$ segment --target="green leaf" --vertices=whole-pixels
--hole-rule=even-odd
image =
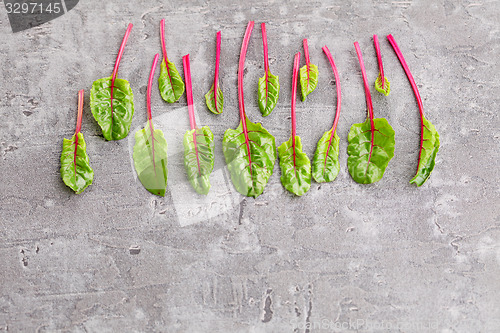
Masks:
[[[422,116],[423,124],[424,122],[423,141],[423,145],[420,151],[420,158],[416,175],[409,182],[415,184],[420,187],[430,176],[435,164],[435,159],[440,146],[439,134],[432,123]]]
[[[348,139],[349,143],[348,148],[348,169],[353,179],[358,183],[369,184],[379,181],[382,177],[389,162],[394,155],[395,137],[395,132],[385,118],[374,118],[374,134],[373,143],[371,140],[371,128],[370,119],[368,118],[364,123],[353,124],[348,135]]]
[[[222,91],[219,85],[217,87],[217,103],[215,102],[214,85],[213,83],[209,91],[205,96],[207,106],[210,111],[215,114],[221,114],[223,111],[223,104],[224,100]]]
[[[113,110],[111,110],[111,76],[94,81],[91,89],[90,102],[91,111],[95,119],[101,127],[103,135],[106,140],[119,140],[125,138],[128,134],[134,112],[133,94],[129,82],[123,79],[115,79],[113,91]]]
[[[164,196],[166,191],[168,170],[167,169],[167,143],[161,130],[155,130],[151,122],[149,128],[145,128],[136,132],[135,137],[135,142],[133,156],[135,169],[139,179],[145,188],[150,192],[159,196]]]
[[[375,87],[377,91],[385,95],[386,96],[388,96],[390,92],[390,83],[386,76],[384,76],[384,89],[382,86],[382,82],[381,75],[380,72],[375,82]]]
[[[211,185],[210,184],[209,177],[214,167],[214,149],[213,134],[208,126],[203,126],[205,127],[190,130],[185,133],[183,142],[184,148],[184,165],[190,182],[194,189],[200,194],[208,194]]]
[[[76,194],[82,193],[88,186],[92,184],[94,174],[89,162],[89,158],[86,152],[86,144],[83,135],[80,131],[78,134],[73,135],[71,139],[63,138],[63,147],[60,160],[61,162],[61,166],[60,171],[62,179],[67,186],[74,190]]]
[[[340,170],[339,157],[339,137],[336,132],[336,131],[332,133],[332,128],[329,131],[325,132],[318,142],[312,163],[312,177],[319,183],[333,181],[337,176]]]
[[[180,75],[175,66],[172,62],[167,59],[168,63],[168,72],[164,59],[161,63],[161,70],[159,78],[159,89],[162,97],[166,102],[170,103],[174,103],[181,97],[184,92],[185,88],[184,83]]]
[[[279,83],[279,77],[272,74],[268,72],[267,90],[266,87],[266,77],[265,75],[259,79],[258,88],[258,98],[259,108],[263,116],[268,116],[272,112],[276,105],[279,97],[280,84]]]
[[[302,146],[300,136],[295,136],[295,150],[292,144],[292,137],[278,147],[278,152],[280,161],[281,175],[281,181],[284,187],[289,191],[299,196],[301,196],[310,189],[311,181],[311,164],[309,159],[306,154],[302,150]]]
[[[226,162],[231,175],[232,181],[237,191],[243,195],[255,197],[259,196],[263,191],[267,183],[273,172],[274,165],[276,158],[276,151],[275,138],[259,123],[253,123],[245,116],[249,142],[247,146],[242,121],[235,130],[231,129],[226,130],[223,139],[223,150]]]
[[[309,64],[309,68],[306,64],[300,70],[300,83],[302,95],[302,101],[304,101],[309,94],[314,91],[317,85],[318,81],[318,74],[319,74],[317,66],[313,64]]]

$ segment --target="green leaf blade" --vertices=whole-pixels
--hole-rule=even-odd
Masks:
[[[318,142],[312,163],[312,176],[317,183],[334,181],[340,171],[339,156],[339,145],[340,139],[335,130],[332,134],[332,128],[329,131],[325,132]]]
[[[274,164],[276,160],[276,151],[275,138],[259,123],[253,123],[245,117],[248,133],[249,142],[247,146],[243,129],[242,121],[235,130],[231,129],[226,130],[223,140],[223,151],[233,184],[238,192],[245,196],[256,197],[263,193],[265,187],[273,172]],[[249,166],[249,157],[248,150],[250,150],[250,159],[252,163]]]
[[[387,77],[385,75],[384,78],[384,87],[382,87],[382,80],[380,72],[375,82],[375,89],[386,96],[388,96],[390,92],[390,83]]]
[[[65,184],[78,194],[82,193],[88,186],[92,184],[94,173],[90,165],[88,156],[86,152],[86,144],[82,133],[74,134],[70,140],[63,138],[63,147],[60,160],[61,164],[60,173],[61,173],[61,177]]]
[[[144,128],[144,129],[137,131],[135,135],[135,142],[133,154],[134,165],[139,179],[144,187],[150,192],[159,196],[164,196],[166,191],[168,171],[167,168],[167,143],[161,130],[156,130],[152,128]]]
[[[424,184],[431,174],[434,168],[435,164],[435,159],[438,151],[440,147],[440,138],[438,133],[436,129],[432,123],[424,117],[422,119],[424,125],[423,138],[423,145],[420,151],[420,158],[416,175],[410,180],[410,183],[415,184],[419,187]]]
[[[301,196],[309,190],[311,185],[311,163],[308,157],[302,150],[301,140],[299,136],[295,136],[295,150],[292,144],[292,137],[278,147],[279,160],[280,160],[281,175],[280,179],[284,187],[289,191],[297,196]]]
[[[268,72],[267,88],[266,85],[266,76],[259,78],[258,89],[258,100],[259,108],[261,112],[264,117],[269,115],[273,110],[277,104],[279,96],[280,86],[279,81],[279,77]]]
[[[214,138],[213,134],[208,126],[203,126],[205,127],[190,130],[185,133],[183,142],[184,148],[184,164],[189,181],[197,193],[207,195],[211,187],[209,177],[214,167]]]
[[[317,66],[313,64],[309,64],[309,68],[306,64],[301,68],[299,74],[300,78],[300,82],[302,97],[302,101],[305,101],[306,97],[315,90],[318,82],[318,78],[319,72]]]
[[[370,118],[363,123],[353,124],[348,135],[348,170],[354,180],[359,183],[366,184],[370,184],[379,181],[383,176],[387,165],[394,155],[395,137],[395,132],[385,118],[374,118],[374,139],[372,144]]]
[[[113,94],[113,111],[111,108],[111,76],[94,81],[91,90],[90,101],[90,105],[93,116],[101,128],[104,138],[109,141],[114,140],[120,140],[124,138],[128,135],[130,128],[134,112],[133,94],[129,82],[123,79],[116,79],[114,83]]]
[[[221,114],[223,111],[223,104],[224,102],[223,93],[219,85],[217,87],[217,96],[215,96],[214,89],[214,85],[213,83],[210,89],[205,96],[207,106],[210,111],[215,114]]]
[[[179,100],[185,90],[185,86],[181,76],[176,68],[174,63],[167,59],[168,63],[168,70],[164,59],[161,63],[161,70],[160,75],[158,80],[159,84],[159,89],[163,100],[169,103],[173,103]]]

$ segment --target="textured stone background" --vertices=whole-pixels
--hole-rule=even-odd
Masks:
[[[0,10],[0,308],[0,331],[81,332],[330,332],[500,332],[500,283],[499,140],[500,4],[494,0],[432,1],[244,1],[82,1],[69,14],[33,29],[12,34],[3,5]],[[139,128],[146,119],[145,93],[148,73],[154,54],[160,52],[159,19],[166,18],[168,56],[182,69],[181,56],[190,52],[198,123],[210,125],[216,137],[217,169],[223,175],[221,142],[224,129],[237,127],[237,62],[247,20],[257,21],[247,56],[245,83],[247,113],[253,121],[262,122],[280,143],[289,138],[292,56],[302,49],[302,38],[309,38],[312,61],[320,66],[320,85],[305,103],[298,102],[298,133],[303,139],[305,152],[312,157],[318,138],[331,126],[336,98],[333,74],[320,48],[327,43],[339,67],[344,99],[338,130],[341,140],[341,171],[335,183],[314,184],[302,199],[282,191],[278,166],[264,194],[256,199],[234,195],[231,186],[215,200],[223,204],[208,211],[213,217],[196,219],[199,213],[188,210],[191,201],[176,199],[171,186],[164,199],[149,194],[136,179],[130,163],[131,141],[105,142],[87,104],[92,81],[110,74],[127,23],[135,24],[120,67],[119,77],[129,80],[135,93],[136,110],[132,127]],[[350,125],[364,120],[366,107],[360,72],[352,43],[359,40],[371,83],[378,75],[371,34],[380,34],[385,68],[393,88],[389,98],[373,92],[375,115],[388,118],[396,132],[396,153],[380,183],[360,186],[347,173],[346,138]],[[435,172],[425,185],[418,189],[408,183],[416,168],[419,133],[418,110],[409,83],[384,35],[394,34],[419,85],[426,112],[442,136]],[[95,175],[94,184],[78,197],[62,183],[59,173],[62,138],[72,136],[76,120],[77,90],[87,90],[83,129]],[[259,22],[267,22],[272,72],[279,75],[282,87],[279,104],[270,117],[261,118],[255,98],[258,77],[264,75]],[[184,95],[176,105],[167,105],[153,90],[153,109],[159,128],[170,134],[169,152],[178,151],[187,123]],[[212,115],[202,106],[213,75],[215,32],[220,29],[223,35],[221,74],[226,106],[223,116]],[[183,187],[182,155],[170,153],[170,183]],[[187,217],[178,213],[187,207]],[[181,111],[181,117],[167,117]]]

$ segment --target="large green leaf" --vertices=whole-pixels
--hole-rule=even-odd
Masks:
[[[61,162],[61,166],[60,171],[62,179],[66,185],[72,189],[78,194],[83,192],[85,188],[92,184],[94,174],[89,162],[89,158],[86,152],[86,144],[82,133],[79,132],[73,135],[71,139],[64,138],[62,152],[60,160]]]
[[[319,74],[317,66],[313,64],[309,64],[309,66],[305,65],[300,69],[300,82],[302,97],[302,101],[305,101],[307,95],[314,91],[317,85],[318,81],[318,74]]]
[[[177,101],[182,95],[184,93],[185,87],[184,83],[173,62],[167,59],[168,63],[168,71],[164,59],[161,63],[161,70],[159,78],[159,89],[162,97],[165,101],[169,103],[173,103]]]
[[[90,104],[92,113],[95,119],[101,127],[103,135],[106,140],[119,140],[125,138],[128,134],[134,112],[133,94],[129,82],[123,79],[115,79],[113,91],[113,108],[111,108],[111,76],[94,81],[91,89]]]
[[[184,165],[190,182],[194,189],[200,194],[208,194],[211,185],[210,184],[209,177],[214,167],[214,149],[213,134],[208,126],[203,126],[205,127],[190,130],[185,133],[183,142],[184,148]]]
[[[326,132],[325,132],[318,142],[312,163],[312,176],[317,183],[326,182],[331,182],[336,178],[340,170],[339,157],[339,137],[336,132],[332,132],[333,128]]]
[[[223,104],[224,100],[222,91],[219,85],[217,87],[217,95],[215,95],[214,90],[214,85],[213,83],[210,89],[205,96],[207,106],[210,111],[215,114],[221,114],[223,111]]]
[[[377,91],[385,95],[386,96],[388,96],[390,92],[390,83],[386,76],[384,76],[384,87],[382,87],[382,80],[380,72],[375,82],[375,87]]]
[[[273,172],[274,165],[276,158],[276,151],[275,138],[259,123],[253,123],[245,116],[246,123],[248,134],[248,142],[246,142],[242,121],[235,130],[231,129],[226,130],[223,139],[223,150],[226,162],[231,175],[232,182],[239,193],[248,196],[257,197],[262,193],[267,183]]]
[[[279,82],[279,77],[272,74],[268,71],[268,79],[266,85],[266,77],[265,75],[259,79],[258,88],[258,100],[259,108],[263,116],[268,116],[276,106],[279,96],[280,85]]]
[[[395,132],[385,118],[374,118],[373,142],[370,120],[368,117],[364,123],[353,124],[348,135],[348,139],[349,143],[348,148],[348,169],[352,177],[356,182],[366,184],[373,183],[381,179],[389,162],[394,155],[395,137]]]
[[[149,126],[136,132],[135,137],[135,142],[133,156],[135,169],[139,179],[145,188],[150,192],[159,196],[164,196],[166,191],[168,170],[167,169],[167,143],[161,130],[155,130],[150,120]]]
[[[413,179],[410,180],[410,182],[420,186],[428,179],[434,167],[435,163],[435,159],[440,146],[439,134],[432,123],[422,116],[422,120],[424,125],[423,134],[423,139],[422,146],[420,151],[419,162],[417,172]]]
[[[278,147],[278,152],[280,161],[281,175],[281,181],[284,187],[289,191],[299,196],[303,195],[305,193],[310,189],[311,181],[311,164],[309,159],[306,154],[302,150],[302,146],[300,136],[295,136],[295,147],[292,146],[292,137]]]

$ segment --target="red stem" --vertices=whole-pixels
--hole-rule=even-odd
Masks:
[[[304,54],[307,67],[308,69],[310,64],[309,52],[308,43],[307,39],[304,39],[303,42]]]
[[[134,24],[130,23],[127,28],[126,32],[124,36],[117,56],[115,63],[114,69],[112,75],[111,85],[110,90],[110,98],[111,116],[111,120],[113,123],[113,92],[114,84],[117,74],[122,56],[124,52],[124,49],[131,31],[133,25]]]
[[[408,66],[396,42],[390,33],[387,37],[397,56],[407,76],[413,90],[415,96],[417,100],[421,121],[421,134],[420,147],[417,167],[420,165],[421,156],[423,148],[424,138],[424,129],[425,127],[424,122],[424,114],[422,101],[419,92],[418,88]],[[418,174],[418,168],[417,171]]]
[[[77,134],[79,133],[81,129],[82,119],[83,110],[84,96],[84,91],[83,89],[79,91],[78,96],[78,111],[76,129],[75,134]]]
[[[341,87],[340,83],[339,74],[333,58],[327,46],[325,45],[322,49],[327,57],[331,65],[333,72],[334,72],[336,88],[337,92],[337,106],[336,113],[333,124],[332,129],[332,136],[336,129],[339,119],[340,112],[341,108]]]
[[[216,55],[215,71],[214,82],[214,99],[215,109],[217,113],[219,113],[217,99],[218,95],[217,92],[219,76],[219,64],[220,60],[221,40],[221,31],[218,31],[217,34]]]
[[[254,25],[254,21],[249,21],[247,26],[242,45],[241,50],[239,63],[238,74],[238,93],[239,105],[240,119],[242,123],[243,132],[245,136],[245,142],[247,147],[247,151],[249,163],[250,174],[252,174],[250,147],[247,127],[246,122],[246,117],[244,103],[243,82],[245,59],[248,47],[249,42]]]
[[[296,113],[295,109],[296,103],[296,99],[297,83],[300,61],[300,52],[299,52],[295,54],[293,71],[292,82],[292,91],[291,110],[292,132],[292,145],[295,146],[296,126]]]
[[[167,73],[172,89],[173,89],[173,85],[171,77],[169,68],[168,61],[167,53],[165,43],[165,19],[162,19],[160,22],[160,33],[163,57],[163,59],[165,62]]]
[[[186,92],[188,109],[189,113],[189,117],[191,129],[192,130],[196,128],[196,124],[194,112],[194,107],[192,90],[192,86],[190,66],[190,61],[189,54],[188,54],[183,57],[183,61],[184,73],[186,84]]]
[[[383,66],[380,48],[378,37],[376,34],[374,35],[373,36],[374,46],[376,50],[377,58],[379,67],[379,71],[381,76],[382,85],[382,89],[385,89],[385,80]]]
[[[263,43],[264,61],[265,73],[266,93],[266,99],[267,101],[268,93],[268,80],[269,70],[268,51],[267,34],[266,30],[265,23],[261,23],[262,35]]]
[[[148,82],[147,93],[147,102],[148,120],[150,121],[152,120],[151,107],[151,90],[156,66],[159,58],[159,54],[156,54],[153,61]]]
[[[358,42],[355,42],[354,44],[358,58],[360,65],[361,68],[364,85],[366,98],[367,108],[368,106],[369,115],[372,125],[372,129],[373,127],[373,119],[374,117],[373,112],[373,108],[371,96],[367,79],[366,71],[363,60],[360,48]]]

